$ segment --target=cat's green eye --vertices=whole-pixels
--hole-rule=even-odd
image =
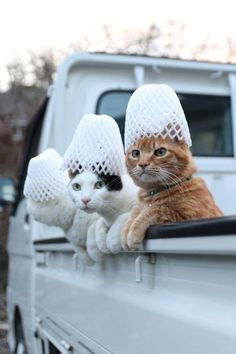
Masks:
[[[140,151],[138,149],[134,149],[133,151],[132,149],[132,157],[136,158],[140,156]]]
[[[78,191],[82,190],[81,189],[81,188],[80,184],[77,183],[73,183],[72,186],[73,190]]]
[[[162,147],[160,148],[159,148],[154,151],[154,155],[157,156],[164,156],[166,154],[167,150],[166,148]]]
[[[99,181],[95,183],[95,187],[96,189],[100,189],[104,187],[105,186],[105,182],[103,181]]]

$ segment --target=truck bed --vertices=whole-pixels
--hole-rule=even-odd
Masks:
[[[236,309],[235,305],[236,291],[236,218],[232,216],[210,220],[187,222],[163,226],[154,226],[149,229],[142,249],[136,252],[124,252],[117,255],[107,255],[104,262],[91,267],[83,266],[65,238],[36,241],[34,245],[36,253],[36,315],[39,333],[47,333],[59,343],[73,349],[75,353],[99,353],[142,354],[146,352],[150,354],[228,354],[236,352]]]

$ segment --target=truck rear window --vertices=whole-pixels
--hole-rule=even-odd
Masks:
[[[229,96],[218,96],[210,95],[188,94],[182,93],[178,95],[184,110],[190,129],[193,144],[192,149],[193,155],[198,156],[233,157],[232,121],[231,106]],[[101,95],[98,101],[96,112],[98,114],[107,114],[116,119],[120,129],[122,137],[124,136],[124,124],[126,108],[132,91],[109,91]]]

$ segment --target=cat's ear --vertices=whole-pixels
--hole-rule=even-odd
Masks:
[[[174,143],[178,144],[179,147],[183,150],[189,150],[189,148],[187,144],[186,145],[185,141],[181,140],[180,141],[178,137],[176,137],[173,139]]]
[[[176,143],[180,143],[180,141],[176,136],[173,141]]]

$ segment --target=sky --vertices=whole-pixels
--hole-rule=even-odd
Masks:
[[[189,0],[139,0],[39,0],[1,0],[0,23],[0,81],[3,85],[7,79],[5,65],[18,56],[22,56],[29,50],[38,51],[49,48],[62,49],[86,36],[91,38],[95,37],[99,27],[103,25],[110,25],[129,30],[138,29],[142,30],[151,23],[173,19],[180,21],[186,24],[192,37],[209,34],[215,37],[234,36],[236,41],[236,27],[234,1],[226,0],[222,1],[202,0],[195,1]]]

